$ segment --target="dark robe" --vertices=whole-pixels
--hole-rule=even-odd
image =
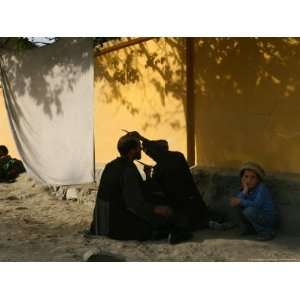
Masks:
[[[147,150],[147,154],[155,160],[157,164],[154,168],[152,180],[157,182],[166,196],[166,204],[172,207],[176,212],[185,216],[188,222],[190,227],[194,230],[207,227],[209,219],[207,207],[202,198],[198,190],[191,173],[189,167],[183,154],[179,152],[171,151],[163,149],[153,141],[144,141],[144,144]]]
[[[155,226],[157,221],[153,213],[153,205],[145,201],[143,193],[143,180],[134,163],[123,157],[119,157],[106,165],[103,171],[101,178],[97,195],[92,224],[90,230],[92,234],[99,235],[104,235],[115,239],[126,240],[145,240],[151,237],[152,230]]]

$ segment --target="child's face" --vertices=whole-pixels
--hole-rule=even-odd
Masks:
[[[252,189],[256,187],[256,186],[259,182],[260,181],[259,178],[255,172],[250,170],[245,170],[241,179],[242,185],[246,184],[249,189]]]

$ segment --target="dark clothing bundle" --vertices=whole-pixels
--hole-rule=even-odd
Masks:
[[[26,171],[23,164],[20,160],[12,158],[8,155],[7,155],[0,158],[0,182],[6,182],[16,179],[19,174],[24,172]]]
[[[201,196],[194,181],[188,165],[184,156],[182,153],[162,149],[162,147],[154,141],[145,140],[143,143],[148,155],[154,159],[157,164],[154,168],[152,178],[155,183],[151,183],[151,186],[161,187],[162,191],[166,198],[166,204],[174,209],[175,213],[183,215],[186,219],[191,230],[201,229],[207,227],[209,219],[208,214],[208,209]]]
[[[119,157],[106,165],[102,174],[97,195],[92,224],[90,230],[91,233],[97,235],[105,235],[115,239],[126,240],[146,240],[151,238],[152,230],[165,222],[160,217],[153,215],[153,205],[145,201],[143,187],[143,180],[134,163],[123,157]]]

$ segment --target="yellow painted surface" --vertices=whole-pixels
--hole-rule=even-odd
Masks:
[[[13,157],[20,158],[13,139],[12,136],[11,129],[10,131],[9,123],[4,102],[2,90],[0,87],[0,144],[2,145],[6,145],[9,151],[9,154]]]
[[[124,134],[120,129],[136,130],[149,139],[168,139],[171,150],[178,150],[186,154],[186,130],[184,109],[185,97],[185,65],[182,59],[184,55],[182,39],[168,39],[160,38],[112,52],[98,57],[95,62],[95,145],[96,161],[103,163],[111,160],[118,155],[116,145],[120,136]],[[146,162],[152,161],[145,156],[141,159]]]
[[[286,38],[209,38],[203,39],[197,38],[196,43],[196,60],[195,64],[196,84],[196,139],[197,161],[199,165],[218,167],[237,167],[246,160],[252,160],[262,164],[269,171],[300,173],[300,117],[300,39]]]
[[[201,166],[208,166],[222,168],[237,168],[243,161],[252,160],[258,162],[268,171],[292,173],[300,173],[300,38],[195,38],[195,120],[196,162]],[[186,139],[186,75],[184,38],[160,38],[105,54],[95,59],[95,82],[94,105],[96,163],[106,163],[117,156],[116,143],[122,133],[121,129],[136,130],[150,139],[158,139],[165,138],[169,141],[171,149],[181,151],[186,155],[187,146]],[[3,100],[1,95],[0,112],[1,120],[0,125],[1,139],[0,143],[8,145],[12,155],[18,157],[9,128]],[[150,161],[143,157],[144,162]]]

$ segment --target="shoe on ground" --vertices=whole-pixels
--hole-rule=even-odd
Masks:
[[[209,228],[214,230],[223,231],[231,229],[236,226],[235,225],[235,224],[231,222],[225,222],[221,223],[214,221],[209,221]]]
[[[256,236],[256,240],[259,241],[268,241],[274,239],[275,235],[272,233],[260,233]]]
[[[253,227],[249,225],[245,224],[246,225],[243,225],[239,228],[241,229],[240,233],[240,236],[245,236],[257,234],[257,233]]]
[[[189,240],[193,237],[193,234],[191,232],[187,231],[176,231],[169,233],[168,239],[168,243],[173,245],[176,244],[188,241]]]
[[[223,224],[220,223],[215,221],[209,221],[209,228],[213,230],[224,230],[223,228]]]
[[[236,224],[232,222],[228,222],[230,221],[222,223],[223,227],[223,230],[228,230],[233,228],[236,227]]]
[[[152,234],[151,239],[154,240],[160,240],[168,238],[169,234],[169,231],[161,230],[155,230],[157,231],[153,231]]]

